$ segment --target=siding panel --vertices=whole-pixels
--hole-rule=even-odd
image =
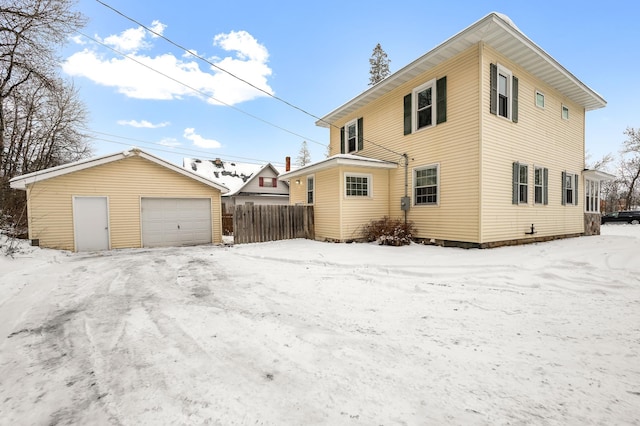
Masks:
[[[140,197],[162,197],[211,198],[212,212],[212,241],[221,242],[221,224],[220,195],[219,191],[140,157],[135,156],[114,162],[68,174],[29,185],[27,194],[31,213],[29,226],[30,238],[40,239],[41,246],[69,250],[74,250],[74,239],[72,205],[72,196],[109,196],[109,203],[111,248],[141,247],[140,212]]]

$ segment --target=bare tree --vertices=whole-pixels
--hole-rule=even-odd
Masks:
[[[306,141],[303,141],[297,158],[296,161],[296,165],[297,165],[301,167],[306,165],[310,163],[311,162],[311,158],[310,153],[308,149],[308,145]]]
[[[622,156],[619,169],[621,181],[624,187],[625,193],[625,200],[626,208],[629,209],[639,204],[638,187],[640,184],[640,130],[628,127],[623,133],[628,137],[624,144],[621,153]]]
[[[86,111],[77,94],[75,88],[59,78],[57,51],[73,32],[84,25],[85,19],[81,14],[73,10],[75,0],[3,0],[0,4],[0,209],[7,215],[19,198],[9,189],[8,182],[15,174],[27,173],[78,159],[88,155],[89,151],[82,131],[86,118]]]
[[[379,42],[373,50],[372,56],[369,60],[370,66],[370,78],[369,85],[373,86],[387,77],[390,73],[389,65],[391,61],[389,60],[387,55],[381,46]]]

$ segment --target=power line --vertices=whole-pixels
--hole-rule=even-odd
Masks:
[[[149,149],[152,149],[156,151],[182,155],[205,154],[205,157],[212,157],[210,152],[187,148],[177,148],[172,150],[166,149],[169,148],[161,143],[148,141],[139,139],[92,130],[91,133],[125,140],[137,143],[151,145],[161,147],[161,148],[150,147]],[[285,163],[279,161],[272,161],[252,158],[229,155],[225,155],[225,157],[248,161],[260,164],[268,163],[282,165]],[[127,146],[131,146],[131,144],[93,136],[90,136],[92,140],[95,140]]]
[[[218,99],[211,95],[191,86],[152,67],[96,39],[80,31],[76,30],[77,33],[98,44],[156,73],[201,95],[224,105],[248,116],[259,121],[307,141],[326,147],[327,145],[325,144],[292,131],[273,123]]]
[[[108,4],[100,0],[95,0],[100,4],[126,19],[136,24],[152,34],[202,61],[215,68],[261,92],[272,98],[281,102],[288,106],[305,114],[335,129],[340,129],[335,125],[328,122],[304,109],[285,100],[263,89],[210,61],[187,48],[152,29]],[[401,156],[405,155],[367,139],[362,139],[371,144],[396,155]]]

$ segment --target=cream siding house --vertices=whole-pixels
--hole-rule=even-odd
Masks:
[[[321,173],[313,171],[318,165],[311,165],[280,176],[292,182],[291,203],[306,203],[308,177],[314,172],[316,224],[316,239],[345,240],[358,239],[363,225],[385,216],[407,219],[415,224],[417,238],[447,244],[482,247],[581,235],[585,232],[585,213],[597,215],[586,207],[583,189],[589,173],[584,171],[585,111],[604,107],[606,103],[601,96],[581,82],[527,37],[504,15],[491,13],[418,59],[320,119],[316,124],[330,129],[330,157]],[[348,199],[345,194],[348,176],[338,161],[346,153],[359,170],[375,199],[359,196]],[[375,159],[387,165],[385,176],[369,162]],[[608,176],[592,172],[590,179],[596,182]]]
[[[88,251],[108,249],[217,243],[222,242],[221,223],[221,195],[227,188],[138,149],[127,151],[68,164],[17,177],[11,180],[11,188],[26,190],[27,198],[29,238],[42,247],[76,251]]]

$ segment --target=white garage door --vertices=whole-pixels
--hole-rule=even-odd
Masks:
[[[212,243],[211,199],[207,198],[141,198],[142,243],[144,247],[193,245]]]

